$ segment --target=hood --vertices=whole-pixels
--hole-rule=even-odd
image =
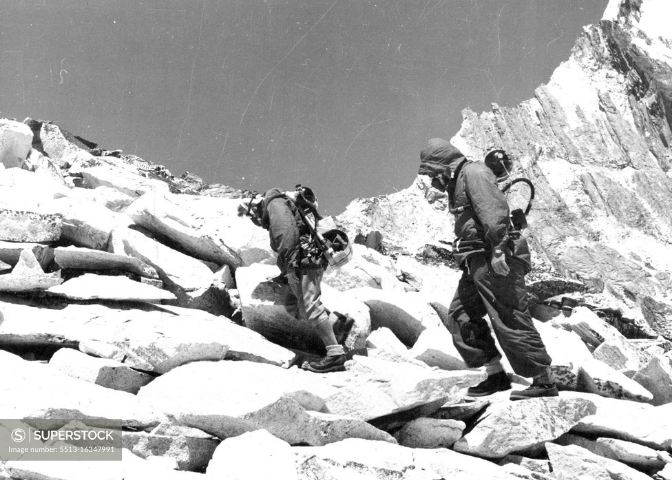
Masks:
[[[466,157],[455,147],[446,140],[438,138],[430,139],[427,145],[420,153],[420,165],[418,175],[428,175],[432,177],[436,176],[447,171],[450,164],[457,164]]]

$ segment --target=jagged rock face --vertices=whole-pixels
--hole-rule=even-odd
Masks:
[[[446,195],[432,188],[427,177],[418,177],[410,188],[385,196],[355,200],[347,207],[345,212],[336,217],[336,223],[344,227],[352,239],[358,233],[366,234],[373,229],[382,232],[384,248],[389,251],[401,250],[414,253],[427,243],[440,240],[451,240],[453,221],[444,211],[447,207]]]
[[[585,281],[598,280],[613,288],[637,294],[655,295],[666,288],[656,275],[670,273],[672,254],[668,240],[672,231],[672,181],[670,177],[672,104],[672,37],[668,31],[657,31],[655,18],[670,12],[670,7],[662,2],[612,2],[600,24],[585,28],[569,59],[555,71],[549,83],[538,88],[534,98],[514,108],[503,108],[493,105],[493,111],[479,115],[466,109],[462,129],[453,140],[470,158],[480,158],[490,146],[502,147],[516,156],[525,175],[532,179],[537,189],[536,204],[530,216],[533,243],[557,271]]]
[[[611,291],[632,307],[632,300],[653,297],[660,299],[669,294],[672,252],[669,241],[672,231],[672,32],[662,19],[671,18],[672,4],[662,1],[622,1],[612,0],[600,24],[586,27],[574,47],[570,59],[557,68],[548,84],[538,87],[533,98],[513,108],[501,108],[493,103],[493,111],[479,114],[465,109],[462,128],[451,141],[471,160],[481,160],[491,147],[503,148],[516,159],[516,175],[531,178],[536,188],[535,204],[528,219],[536,270],[580,280],[592,289]],[[387,241],[403,248],[413,243],[404,237],[413,237],[416,245],[441,238],[435,233],[439,226],[450,222],[442,211],[446,199],[436,202],[436,191],[428,188],[426,179],[419,179],[408,190],[387,196],[353,202],[338,220],[344,225],[362,229],[363,225],[381,230]],[[437,216],[425,214],[432,205]]]

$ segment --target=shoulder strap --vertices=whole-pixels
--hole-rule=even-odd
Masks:
[[[466,159],[459,164],[454,172],[453,172],[451,180],[448,185],[449,206],[451,213],[460,213],[466,209],[471,207],[471,205],[464,206],[457,209],[454,208],[454,196],[456,183],[459,175],[462,169],[470,161]]]

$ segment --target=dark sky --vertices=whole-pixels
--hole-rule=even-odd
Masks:
[[[262,191],[273,186],[290,189],[298,182],[316,189],[323,214],[339,214],[353,198],[386,194],[409,186],[416,174],[419,152],[427,139],[438,136],[449,139],[461,128],[461,109],[489,110],[491,102],[510,107],[533,96],[534,88],[547,81],[555,68],[566,59],[583,25],[599,22],[609,0],[149,0],[0,0],[0,116],[22,120],[26,117],[50,121],[107,149],[119,149],[167,167],[176,176],[188,170],[208,182]]]

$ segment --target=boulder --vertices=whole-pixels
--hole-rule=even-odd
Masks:
[[[546,447],[555,477],[559,480],[574,480],[578,478],[585,478],[610,480],[616,478],[624,480],[643,480],[650,479],[650,477],[638,471],[619,462],[596,455],[578,446],[570,446],[564,447],[547,442]]]
[[[134,395],[126,392],[113,390],[69,376],[48,365],[25,361],[15,355],[0,350],[0,395],[3,399],[0,409],[1,418],[20,418],[30,423],[42,419],[67,419],[64,424],[72,420],[92,418],[109,419],[122,419],[122,426],[140,429],[152,428],[167,419],[162,413]]]
[[[141,387],[151,382],[153,377],[145,373],[137,371],[115,360],[92,357],[73,349],[64,348],[59,350],[52,356],[49,365],[58,370],[72,377],[115,390],[136,394]]]
[[[18,167],[23,166],[24,162],[27,158],[30,152],[32,144],[33,134],[30,128],[26,125],[19,122],[6,119],[0,119],[0,164],[3,164],[5,168]]]
[[[596,412],[596,405],[588,399],[564,396],[533,399],[517,402],[503,402],[490,405],[474,427],[462,438],[455,443],[454,449],[459,452],[487,458],[502,458],[509,453],[524,451],[537,452],[543,449],[544,443],[552,440],[567,432],[583,418]]]
[[[519,465],[529,471],[545,475],[551,475],[549,460],[539,460],[517,455],[509,454],[502,459],[499,463],[500,466],[511,464]]]
[[[321,447],[294,448],[297,470],[301,479],[329,478],[348,479],[368,479],[372,478],[388,480],[396,479],[409,480],[438,480],[442,479],[461,480],[511,480],[515,478],[500,467],[486,460],[460,454],[447,449],[415,449],[386,443],[356,439],[349,439]]]
[[[170,306],[157,306],[137,303],[132,305],[70,304],[54,308],[51,302],[38,299],[19,299],[12,296],[0,297],[0,309],[5,313],[5,322],[0,333],[0,343],[27,348],[63,346],[69,345],[75,348],[83,343],[89,344],[92,340],[96,341],[94,350],[103,357],[105,352],[129,366],[162,373],[173,367],[187,362],[199,360],[217,360],[223,357],[269,363],[284,366],[289,365],[296,356],[293,352],[265,340],[262,336],[223,317],[217,317],[201,311]]]
[[[666,463],[660,457],[657,451],[645,446],[617,439],[609,438],[598,438],[596,442],[599,449],[599,454],[628,465],[639,470],[658,470],[663,468]]]
[[[207,466],[220,442],[214,437],[197,429],[167,424],[160,424],[150,432],[123,432],[122,439],[122,446],[140,458],[147,459],[154,457],[174,460],[179,470],[200,471]]]
[[[636,372],[632,379],[643,387],[653,395],[651,402],[654,405],[662,405],[672,402],[672,366],[668,358],[662,357],[652,356],[649,362]]]
[[[87,166],[83,163],[77,162],[78,164],[70,169],[70,174],[81,174],[84,181],[84,187],[94,189],[101,187],[107,187],[112,188],[132,197],[139,197],[149,192],[154,191],[165,193],[169,193],[169,184],[159,179],[142,176],[135,173],[125,168],[97,160],[95,160],[95,166]]]
[[[208,267],[201,262],[189,256],[175,250],[137,231],[125,228],[116,228],[112,233],[108,250],[112,253],[123,255],[128,255],[138,258],[156,269],[157,273],[168,289],[175,293],[179,290],[187,292],[209,287],[213,279],[212,273]]]
[[[34,131],[36,137],[38,137],[43,151],[52,159],[61,164],[65,157],[75,158],[78,156],[83,159],[92,159],[94,158],[86,149],[85,145],[78,141],[68,132],[62,129],[58,126],[50,122],[44,122],[31,120],[29,124]]]
[[[551,325],[533,319],[534,324],[541,337],[552,360],[551,369],[556,380],[556,383],[559,389],[573,391],[579,389],[579,379],[580,367],[583,363],[595,361],[592,356],[588,348],[574,331],[567,331],[563,329],[555,328]]]
[[[182,209],[179,201],[173,201],[175,194],[163,194],[159,192],[150,192],[137,199],[124,211],[135,223],[151,232],[164,236],[179,246],[182,251],[189,252],[190,256],[215,263],[220,266],[226,264],[234,267],[240,265],[241,259],[239,255],[219,238],[202,233],[199,229],[198,219],[191,216],[189,211]]]
[[[25,242],[12,242],[0,241],[0,261],[6,262],[8,264],[13,267],[18,263],[22,251],[27,249],[31,251],[44,271],[45,271],[54,259],[55,249],[50,246],[45,244]]]
[[[279,480],[298,480],[293,450],[288,443],[272,435],[265,430],[259,430],[245,433],[237,437],[225,439],[216,449],[206,471],[206,477],[219,478],[230,480],[267,480],[271,478]]]
[[[623,336],[617,330],[595,314],[591,309],[583,306],[579,306],[572,309],[570,317],[559,316],[550,323],[553,325],[577,333],[592,352],[607,339]]]
[[[593,357],[606,364],[613,369],[622,373],[630,378],[643,366],[642,363],[643,352],[637,352],[625,339],[617,340],[610,339],[605,341],[593,351]]]
[[[403,292],[404,290],[403,284],[396,278],[394,271],[394,266],[389,262],[380,261],[372,255],[382,255],[363,246],[363,245],[352,245],[353,252],[353,256],[350,262],[339,268],[328,268],[325,273],[323,282],[328,285],[339,291],[347,291],[356,288],[366,287]]]
[[[7,461],[5,468],[11,479],[32,480],[86,480],[90,479],[109,480],[118,480],[122,478],[130,478],[124,476],[123,465],[121,461]]]
[[[632,442],[658,450],[665,450],[672,447],[672,404],[667,404],[655,407],[637,402],[598,397],[591,395],[590,397],[598,407],[596,414],[582,418],[571,431],[595,437],[610,437]]]
[[[371,350],[384,350],[400,356],[408,356],[409,352],[408,348],[394,335],[391,330],[385,327],[381,327],[372,331],[370,335],[368,336],[366,346],[369,350],[371,355]]]
[[[62,230],[62,216],[58,214],[40,213],[2,208],[0,208],[0,240],[4,241],[21,242],[45,242],[56,241],[60,239]]]
[[[400,255],[397,260],[396,266],[405,282],[409,284],[415,288],[427,302],[437,302],[448,305],[453,297],[462,274],[461,270],[457,270],[442,264],[433,265],[424,265],[414,258]]]
[[[65,269],[88,270],[117,270],[129,272],[146,278],[155,279],[159,278],[155,269],[138,258],[85,248],[71,246],[69,247],[56,247],[53,251],[53,257],[59,267]],[[0,246],[0,255],[2,250],[2,246]]]
[[[74,300],[103,300],[126,301],[135,301],[153,303],[158,303],[169,300],[175,300],[176,296],[168,291],[162,290],[153,286],[134,281],[124,276],[110,276],[91,274],[85,274],[69,280],[60,285],[48,288],[46,292],[52,295],[59,296]]]
[[[339,415],[319,413],[324,407],[324,399],[334,389],[298,370],[289,371],[273,366],[247,362],[226,362],[199,362],[183,366],[157,379],[149,385],[142,388],[138,395],[175,419],[181,424],[197,428],[221,438],[237,436],[249,431],[264,429],[291,444],[322,445],[351,437],[364,438],[394,442],[391,436],[362,421]],[[175,395],[176,390],[180,391],[181,395]]]
[[[116,213],[97,203],[80,199],[60,198],[52,201],[52,206],[62,217],[62,239],[68,241],[76,246],[85,247],[98,250],[106,250],[112,230],[117,226],[126,227],[132,222],[126,217]]]
[[[116,463],[121,463],[123,474],[116,479],[122,478],[125,480],[145,480],[150,479],[173,480],[198,480],[203,478],[203,474],[194,472],[174,470],[174,461],[169,457],[150,456],[144,459],[129,450],[124,448],[122,451],[122,462],[113,462]],[[98,462],[101,463],[109,463],[107,462]]]
[[[438,402],[435,408],[439,408],[441,404],[456,397],[459,390],[479,383],[486,378],[486,374],[475,371],[445,371],[420,367],[405,363],[396,363],[369,357],[355,356],[352,362],[345,366],[353,376],[348,384],[325,399],[326,407],[330,413],[343,415],[367,421],[388,415],[409,410],[422,405]]]
[[[242,307],[243,322],[245,326],[259,333],[272,342],[291,348],[307,352],[324,352],[324,345],[315,332],[313,327],[297,318],[296,300],[288,285],[272,280],[280,274],[276,266],[255,264],[249,267],[241,267],[236,270],[236,279]],[[322,301],[327,309],[352,317],[356,321],[345,343],[349,349],[363,349],[371,328],[368,310],[364,304],[352,300],[327,285],[322,284]]]
[[[579,382],[583,391],[607,397],[647,402],[653,400],[653,395],[641,385],[623,374],[613,369],[599,360],[582,361],[579,374]]]
[[[456,441],[461,437],[466,426],[464,422],[453,420],[445,420],[426,417],[413,420],[404,425],[399,432],[397,438],[400,445],[412,448],[451,448]]]
[[[110,187],[100,186],[94,189],[76,188],[71,191],[68,196],[74,199],[78,199],[89,202],[94,202],[114,212],[121,213],[137,198]]]
[[[57,210],[52,203],[55,199],[70,196],[73,192],[73,188],[65,183],[63,179],[59,176],[30,171],[19,168],[10,168],[0,171],[0,206],[17,211],[25,211],[44,214],[58,214]]]
[[[209,238],[227,252],[233,252],[238,256],[233,259],[232,267],[251,265],[255,263],[275,264],[276,255],[270,247],[268,231],[256,225],[247,217],[238,215],[238,208],[242,200],[192,195],[171,195],[167,194],[163,196],[180,209],[181,213],[191,220],[191,225],[198,230],[199,235]],[[247,205],[248,199],[243,199],[242,203]]]
[[[429,328],[421,332],[413,347],[409,352],[410,356],[425,363],[430,366],[446,370],[465,370],[468,368],[453,343],[451,335],[444,326],[437,328]]]
[[[44,273],[37,259],[30,249],[26,249],[21,252],[18,262],[10,274],[0,275],[0,292],[23,292],[45,290],[50,287],[58,285],[63,282],[59,271],[52,273]]]
[[[409,347],[413,346],[424,329],[432,327],[442,327],[441,321],[435,311],[417,294],[385,291],[368,287],[350,290],[344,293],[348,298],[366,304],[369,309],[371,317],[371,326],[373,330],[383,327],[389,328],[403,343]]]

